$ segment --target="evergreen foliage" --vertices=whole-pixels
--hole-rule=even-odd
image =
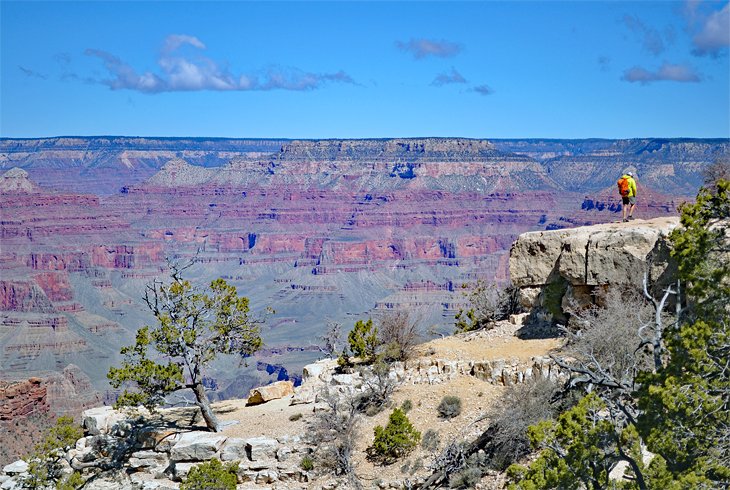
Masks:
[[[180,486],[180,490],[236,490],[237,480],[238,463],[232,463],[222,464],[220,460],[214,458],[191,468],[185,480]]]
[[[136,389],[132,391],[125,390],[115,405],[143,405],[151,409],[163,403],[167,395],[178,390],[191,389],[195,396],[197,404],[209,429],[217,431],[219,427],[203,385],[204,369],[220,354],[238,355],[243,359],[258,350],[262,344],[257,322],[249,317],[249,302],[247,298],[238,296],[236,288],[221,279],[212,281],[207,291],[199,291],[188,281],[182,278],[179,270],[173,268],[171,284],[166,284],[156,281],[146,288],[145,301],[159,323],[155,327],[146,326],[137,331],[135,344],[122,348],[121,353],[125,357],[120,368],[111,367],[107,376],[113,388],[131,384]],[[149,357],[149,349],[155,352]]]
[[[702,482],[710,486],[730,483],[730,367],[730,320],[728,310],[730,303],[730,242],[730,181],[721,180],[716,183],[716,192],[702,189],[695,203],[682,208],[682,228],[673,232],[674,253],[679,263],[679,274],[687,293],[688,312],[677,330],[668,331],[665,340],[670,357],[665,367],[656,373],[646,373],[640,377],[639,405],[643,412],[638,426],[650,450],[661,455],[662,460],[656,462],[653,469],[654,476],[679,487]]]
[[[583,488],[662,488],[673,490],[692,488],[722,488],[730,484],[730,335],[728,328],[730,321],[730,181],[718,180],[713,187],[700,190],[696,202],[682,206],[682,226],[672,233],[673,254],[678,264],[679,288],[669,290],[667,294],[683,292],[675,323],[657,330],[663,335],[657,340],[643,341],[634,352],[637,361],[646,345],[654,349],[654,361],[635,377],[627,376],[631,369],[620,369],[617,378],[604,366],[614,366],[596,355],[575,369],[574,385],[581,380],[593,389],[576,406],[560,415],[556,421],[545,421],[529,428],[532,446],[540,451],[538,458],[528,467],[513,465],[508,470],[512,489]],[[618,461],[627,461],[630,466],[624,481],[609,482],[608,473]],[[655,455],[646,468],[643,462],[641,442]],[[658,326],[663,302],[654,301]],[[563,367],[572,367],[556,359]]]
[[[43,440],[35,446],[33,452],[25,459],[29,464],[28,475],[23,482],[23,488],[45,488],[51,486],[65,489],[80,488],[84,481],[80,474],[75,472],[68,475],[64,473],[64,466],[62,462],[66,451],[75,445],[78,439],[83,438],[83,430],[74,421],[72,417],[63,416],[58,418],[55,425],[49,429]]]
[[[378,329],[374,327],[372,319],[368,319],[367,323],[360,320],[357,321],[353,329],[348,335],[348,340],[349,348],[353,355],[358,357],[367,362],[372,361],[375,357],[378,344]]]
[[[388,424],[384,428],[377,425],[374,429],[375,438],[370,452],[374,458],[379,459],[384,463],[391,463],[403,456],[407,454],[417,446],[421,438],[421,433],[415,429],[406,415],[401,409],[397,408],[390,415]]]

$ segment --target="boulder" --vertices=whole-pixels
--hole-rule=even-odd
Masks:
[[[23,473],[27,472],[29,467],[28,463],[23,460],[19,460],[14,462],[3,467],[3,472],[9,475],[14,475]]]
[[[679,224],[678,217],[665,217],[626,223],[612,223],[568,229],[521,234],[512,246],[509,263],[511,283],[520,288],[520,301],[524,307],[534,308],[555,318],[561,318],[567,304],[573,304],[578,307],[588,306],[593,302],[596,289],[608,286],[629,286],[641,290],[645,275],[655,294],[665,288],[672,279],[676,266],[670,255],[668,236]]]
[[[279,399],[294,394],[294,387],[292,381],[279,381],[268,385],[252,389],[250,392],[247,405],[255,405],[267,402],[271,400]]]
[[[244,460],[248,459],[247,450],[248,444],[247,440],[240,438],[228,438],[221,449],[221,461]]]
[[[275,458],[277,447],[278,449],[278,442],[274,439],[266,437],[256,437],[254,438],[250,438],[245,441],[247,445],[246,450],[248,458],[252,461],[259,461],[273,459]]]
[[[150,450],[134,452],[129,459],[129,467],[136,469],[143,469],[151,473],[161,473],[169,466],[169,459],[166,453],[162,453]]]
[[[208,432],[194,431],[181,434],[179,439],[172,448],[170,452],[170,458],[174,461],[201,461],[210,459],[215,455],[225,442],[227,438],[221,435]]]
[[[102,406],[89,409],[83,412],[82,417],[82,425],[90,435],[96,435],[109,433],[113,426],[125,418],[121,413],[109,406]]]

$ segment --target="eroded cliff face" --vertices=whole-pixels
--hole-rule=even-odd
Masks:
[[[596,302],[596,295],[602,288],[628,286],[641,290],[645,279],[651,292],[656,295],[676,279],[676,264],[670,255],[669,235],[679,224],[679,217],[667,217],[648,220],[637,220],[626,223],[612,223],[569,229],[526,233],[519,236],[510,250],[510,277],[514,285],[520,288],[520,300],[524,307],[538,311],[554,319],[561,319],[565,316],[563,311],[571,302],[580,307]]]
[[[684,178],[679,166],[697,170],[728,150],[727,141],[561,142],[520,141],[511,143],[452,138],[302,141],[102,138],[59,138],[44,140],[0,140],[0,167],[22,166],[5,174],[0,188],[0,363],[4,371],[56,370],[74,362],[110,400],[105,375],[110,365],[118,363],[120,346],[132,343],[136,329],[153,320],[141,299],[145,284],[165,273],[166,258],[197,262],[188,272],[197,285],[222,276],[250,298],[256,312],[269,305],[277,311],[262,332],[268,348],[257,355],[249,370],[239,370],[234,363],[217,366],[210,379],[220,397],[237,397],[277,376],[254,366],[280,366],[293,376],[318,356],[316,344],[328,321],[339,321],[348,329],[355,321],[393,308],[409,308],[422,316],[424,328],[435,324],[444,333],[452,331],[454,313],[464,304],[461,285],[478,279],[508,281],[509,247],[520,233],[568,228],[615,220],[620,214],[614,175],[629,165],[639,170],[640,197],[636,215],[643,218],[673,214],[684,193],[670,193],[672,178]]]
[[[57,417],[67,415],[78,419],[84,410],[102,404],[102,397],[91,385],[89,378],[77,366],[69,365],[59,372],[47,371],[26,373],[25,377],[8,376],[5,372],[0,378],[0,438],[3,442],[0,446],[0,465],[4,465],[26,454],[44,435],[43,430],[53,424]]]

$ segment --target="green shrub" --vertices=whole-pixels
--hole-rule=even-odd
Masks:
[[[447,419],[453,418],[461,414],[461,399],[456,396],[445,396],[440,403],[437,408],[438,413],[440,417]]]
[[[77,472],[66,477],[62,461],[64,452],[71,447],[75,446],[77,440],[83,437],[83,431],[80,426],[76,425],[72,417],[63,416],[56,419],[56,424],[49,429],[43,441],[36,445],[32,453],[24,459],[29,463],[28,475],[23,478],[23,488],[42,488],[53,485],[60,486],[76,483],[84,481]]]
[[[410,399],[406,399],[401,405],[401,410],[402,408],[403,412],[407,414],[413,407],[412,401]]]
[[[314,464],[313,459],[308,455],[306,455],[301,459],[300,464],[300,468],[305,471],[310,471],[314,468]]]
[[[291,415],[289,418],[289,420],[293,422],[296,421],[300,420],[303,416],[302,413],[298,413]]]
[[[185,480],[180,486],[180,490],[236,490],[237,478],[238,463],[228,463],[224,466],[219,459],[213,459],[198,465],[191,468]]]
[[[377,334],[377,328],[373,326],[372,318],[367,321],[357,320],[353,329],[348,335],[348,340],[350,351],[356,356],[361,358],[361,360],[368,362],[374,359],[378,345]]]
[[[405,414],[401,409],[397,408],[391,413],[388,423],[384,429],[382,426],[376,426],[374,430],[375,437],[370,452],[373,457],[380,460],[384,463],[389,463],[407,454],[418,445],[421,435],[413,426]]]

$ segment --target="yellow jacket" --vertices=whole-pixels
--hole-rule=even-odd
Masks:
[[[637,188],[636,183],[633,177],[632,177],[627,174],[625,174],[621,177],[628,180],[629,188],[629,195],[626,197],[635,197],[637,194]]]

